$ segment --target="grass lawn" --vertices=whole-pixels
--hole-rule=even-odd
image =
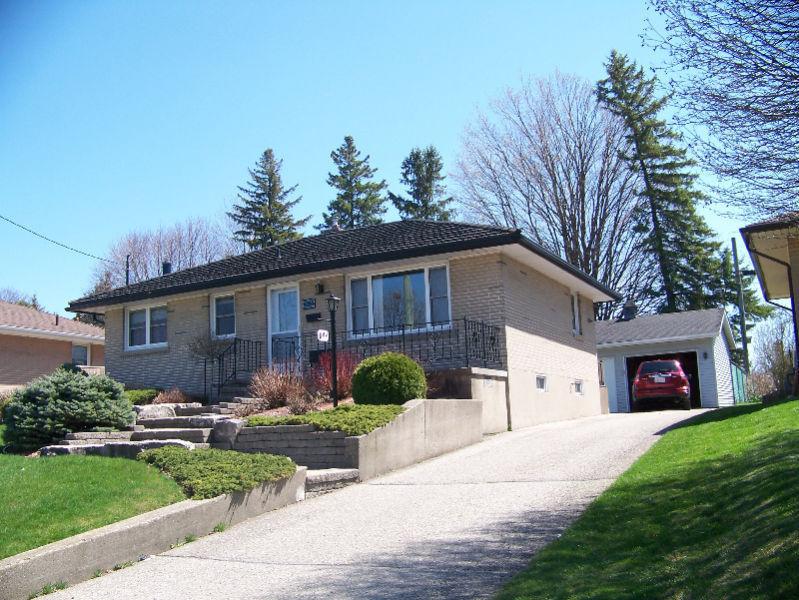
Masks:
[[[179,486],[156,469],[141,462],[118,458],[67,456],[40,458],[29,458],[20,455],[0,454],[0,559],[61,539],[185,499]],[[0,445],[2,445],[2,428],[0,428]]]
[[[681,598],[753,599],[799,598],[799,404],[797,400],[774,406],[742,405],[705,414],[668,433],[604,493],[561,538],[540,552],[525,571],[512,580],[497,597],[503,600],[519,598]]]
[[[266,426],[311,424],[321,430],[340,431],[353,436],[362,435],[370,432],[389,423],[404,410],[401,405],[372,405],[346,404],[333,409],[309,413],[302,415],[276,416],[251,416],[247,422],[248,426]]]

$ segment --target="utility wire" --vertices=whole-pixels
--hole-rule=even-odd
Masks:
[[[111,264],[116,264],[112,261],[67,245],[52,239],[27,227],[8,218],[1,214],[0,215],[0,219],[1,219],[35,236],[63,248],[82,255]]]

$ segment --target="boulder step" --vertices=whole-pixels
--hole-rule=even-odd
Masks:
[[[183,416],[143,419],[139,420],[137,424],[142,425],[144,429],[172,429],[195,428],[212,428],[219,419],[226,418],[220,415],[197,415],[195,416]]]
[[[163,428],[159,429],[149,429],[142,431],[132,432],[131,440],[135,441],[176,439],[196,443],[208,443],[212,432],[212,428]]]
[[[359,481],[359,469],[330,468],[328,469],[308,469],[306,476],[306,494],[317,495],[354,484]]]

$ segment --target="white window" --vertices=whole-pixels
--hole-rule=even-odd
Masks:
[[[71,360],[72,364],[77,365],[84,365],[84,366],[89,364],[89,347],[85,345],[73,345],[71,354],[72,358]]]
[[[581,310],[580,305],[580,299],[578,293],[573,293],[571,297],[572,324],[573,330],[573,334],[577,336],[582,334]]]
[[[227,295],[213,296],[211,300],[211,327],[212,335],[219,338],[234,337],[236,333],[235,312],[235,298],[232,293]]]
[[[544,375],[536,375],[536,389],[542,392],[547,391],[547,377]]]
[[[351,279],[349,291],[349,324],[354,333],[378,332],[403,328],[421,328],[446,325],[450,324],[450,306],[448,270],[446,266],[437,266],[414,269],[406,271],[378,274]]]
[[[577,394],[582,395],[584,392],[584,385],[582,380],[575,380],[573,385],[574,387],[574,392]]]
[[[126,347],[130,349],[167,346],[167,306],[154,306],[126,310]]]

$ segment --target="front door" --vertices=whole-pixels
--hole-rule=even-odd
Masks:
[[[301,356],[299,328],[299,291],[296,285],[271,288],[269,294],[269,335],[270,363],[279,368],[295,368]]]

